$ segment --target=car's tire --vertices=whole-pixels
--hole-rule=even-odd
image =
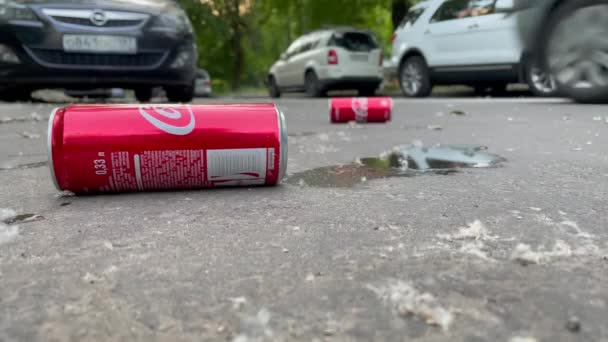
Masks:
[[[362,87],[358,89],[358,92],[359,96],[366,97],[371,97],[375,96],[378,88],[377,86],[365,86],[367,87]]]
[[[141,103],[147,103],[151,101],[152,97],[152,92],[153,92],[152,88],[148,87],[143,87],[141,88],[137,88],[134,90],[136,99]]]
[[[399,71],[399,80],[402,92],[405,96],[412,97],[426,97],[430,95],[433,87],[431,82],[429,69],[424,59],[419,56],[413,56],[406,59],[401,65]]]
[[[310,70],[305,73],[305,88],[306,94],[310,97],[322,97],[325,93],[321,86],[317,76],[315,72]]]
[[[177,86],[170,86],[164,87],[169,102],[176,103],[188,103],[192,101],[194,96],[195,87],[193,83],[189,85]]]
[[[552,75],[548,72],[544,71],[541,67],[535,65],[532,61],[534,59],[530,59],[530,61],[525,65],[524,76],[527,83],[530,91],[536,96],[541,97],[554,97],[559,96],[559,89],[556,82]]]
[[[554,78],[561,93],[581,103],[608,103],[608,62],[605,57],[608,52],[605,47],[605,39],[608,35],[608,27],[602,19],[608,17],[608,3],[604,0],[579,0],[564,2],[551,16],[542,34],[544,38],[540,51],[541,61]]]
[[[281,96],[281,91],[273,75],[268,78],[268,86],[269,96],[272,98],[280,98]]]
[[[24,102],[31,101],[31,96],[32,90],[28,88],[14,87],[0,87],[0,101],[11,102]]]

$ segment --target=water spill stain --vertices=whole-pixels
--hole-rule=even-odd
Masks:
[[[44,167],[48,165],[48,162],[44,161],[46,162],[41,162],[24,164],[8,167],[0,167],[0,171],[22,170]]]
[[[426,147],[416,146],[400,147],[377,158],[364,158],[351,164],[323,167],[295,174],[288,178],[286,183],[294,185],[305,185],[326,188],[347,188],[371,180],[402,177],[412,177],[426,175],[441,175],[445,176],[459,173],[461,168],[487,168],[500,166],[507,159],[484,152],[487,148],[479,146],[457,145],[445,146]]]
[[[2,222],[6,224],[10,225],[40,221],[45,219],[45,217],[40,215],[34,214],[22,214],[7,219]]]

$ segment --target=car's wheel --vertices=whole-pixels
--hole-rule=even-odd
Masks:
[[[565,2],[551,17],[544,33],[545,45],[541,54],[546,66],[556,81],[561,92],[579,102],[588,103],[599,103],[608,102],[608,45],[606,37],[608,37],[608,3],[604,0],[578,0]]]
[[[13,102],[25,102],[31,100],[31,95],[32,91],[31,89],[15,87],[0,87],[0,101]]]
[[[141,103],[145,103],[149,102],[152,98],[152,88],[148,87],[142,87],[144,88],[139,88],[135,89],[135,96],[137,100]]]
[[[531,92],[535,95],[541,97],[553,97],[559,95],[558,87],[556,82],[552,75],[541,67],[537,66],[530,62],[525,67],[525,78]]]
[[[271,75],[268,79],[268,88],[269,94],[271,98],[279,98],[281,97],[281,93],[280,89],[277,84],[275,78],[272,76]]]
[[[413,56],[404,61],[399,70],[399,80],[402,91],[405,96],[414,97],[426,97],[430,95],[432,90],[432,86],[430,78],[430,73],[426,63],[422,57],[418,56]]]
[[[378,87],[374,86],[365,86],[367,87],[362,87],[358,89],[359,96],[370,97],[375,96]]]
[[[313,71],[307,71],[305,75],[305,89],[308,96],[313,97],[321,97],[324,93],[323,89],[322,89],[317,76],[315,72]]]
[[[169,86],[165,87],[165,91],[169,102],[180,103],[188,103],[192,101],[194,97],[194,84],[189,85],[181,86]]]

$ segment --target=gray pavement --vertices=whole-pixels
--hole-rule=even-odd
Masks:
[[[29,222],[0,226],[0,341],[190,341],[213,340],[257,341],[608,341],[608,214],[608,113],[604,106],[583,106],[556,99],[511,98],[491,99],[463,98],[395,99],[394,121],[385,125],[329,125],[326,100],[294,98],[277,101],[286,113],[290,137],[289,174],[295,174],[320,167],[349,163],[359,157],[376,156],[396,145],[420,141],[426,144],[479,144],[509,160],[502,168],[468,169],[455,174],[371,180],[348,187],[332,187],[292,182],[276,188],[234,189],[80,197],[63,197],[54,190],[46,164],[46,123],[53,104],[0,104],[0,207],[17,213],[42,215]],[[464,110],[465,116],[449,115],[452,110]]]

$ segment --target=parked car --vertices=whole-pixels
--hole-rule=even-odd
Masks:
[[[510,11],[512,0],[428,0],[415,5],[405,17],[393,35],[393,50],[390,62],[392,73],[397,75],[403,92],[406,96],[424,97],[430,94],[434,85],[463,84],[475,87],[476,91],[481,93],[489,89],[496,91],[504,91],[509,83],[527,83],[535,94],[543,96],[555,96],[558,91],[554,81],[544,70],[535,64],[529,50],[525,49],[519,38],[517,22],[518,13]]]
[[[514,13],[523,12],[519,17],[520,32],[526,47],[533,51],[538,64],[545,66],[556,81],[563,94],[583,103],[597,103],[608,102],[608,0],[539,0],[528,3],[536,6],[529,10],[525,8],[526,3],[514,2],[510,0],[509,4]]]
[[[191,23],[183,10],[173,0],[107,0],[85,1],[63,0],[0,0],[0,99],[7,100],[27,99],[33,90],[44,88],[92,89],[99,88],[133,88],[139,101],[150,101],[153,87],[163,86],[171,102],[187,102],[193,98],[197,55]]]
[[[195,96],[200,97],[209,97],[212,95],[212,91],[211,78],[209,74],[206,70],[200,69],[197,72],[195,82]]]
[[[383,80],[383,72],[382,68],[383,54],[374,36],[370,32],[351,28],[329,28],[307,34],[294,41],[276,63],[271,67],[267,79],[270,95],[274,97],[280,97],[282,92],[297,91],[305,91],[310,97],[324,96],[329,90],[357,89],[361,95],[373,95]]]

